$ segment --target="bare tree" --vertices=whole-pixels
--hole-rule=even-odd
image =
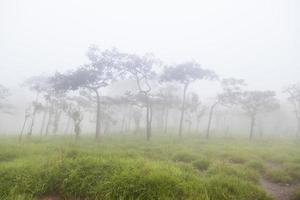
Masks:
[[[152,106],[150,98],[150,92],[152,91],[152,87],[150,82],[156,75],[156,74],[153,69],[154,67],[158,62],[157,58],[156,60],[152,55],[146,55],[141,57],[136,55],[131,54],[127,56],[127,62],[124,63],[124,68],[131,78],[136,81],[136,84],[138,89],[139,95],[135,97],[140,97],[141,102],[145,102],[144,103],[146,110],[146,136],[147,140],[150,140],[151,136],[152,114]]]
[[[202,119],[205,114],[207,110],[207,106],[203,105],[199,98],[198,94],[194,93],[190,93],[191,98],[188,100],[187,105],[188,110],[191,114],[191,115],[195,116],[196,125],[195,128],[195,132],[200,132],[199,129],[201,119]],[[192,121],[191,119],[190,121]]]
[[[42,112],[44,109],[43,105],[39,102],[35,101],[33,101],[30,107],[31,112],[30,114],[31,122],[27,135],[29,138],[32,135],[33,129],[35,122],[35,118],[36,114]]]
[[[208,123],[206,133],[206,138],[209,138],[210,134],[210,132],[211,124],[215,108],[219,105],[228,106],[236,105],[237,103],[237,99],[241,93],[242,90],[241,89],[242,86],[245,86],[244,80],[240,79],[229,78],[225,79],[222,79],[220,83],[223,90],[222,93],[218,94],[215,100],[209,109]]]
[[[288,100],[292,105],[294,109],[295,116],[297,121],[297,126],[296,137],[299,138],[300,136],[300,84],[292,84],[286,88],[284,92],[288,94]]]
[[[48,90],[49,86],[49,77],[41,76],[33,76],[25,81],[23,84],[25,86],[35,93],[35,100],[32,101],[31,106],[30,106],[32,111],[31,112],[30,116],[31,120],[31,124],[27,134],[29,136],[33,135],[32,134],[33,129],[35,122],[37,112],[38,113],[42,111],[42,105],[39,101],[39,98],[41,94]]]
[[[67,124],[69,121],[69,119],[73,121],[74,126],[75,140],[77,140],[78,139],[81,132],[81,123],[84,117],[84,109],[86,109],[90,107],[90,102],[84,97],[86,96],[78,95],[71,95],[73,96],[67,95],[63,102],[61,106],[62,110],[67,116],[69,118]]]
[[[77,90],[81,88],[88,89],[94,93],[96,97],[97,112],[96,121],[96,140],[100,140],[101,122],[101,107],[100,92],[101,88],[107,87],[109,85],[119,77],[121,72],[119,66],[120,68],[120,58],[123,56],[115,49],[100,51],[96,46],[91,46],[88,51],[87,55],[90,62],[87,64],[78,68],[77,70],[64,74],[57,73],[53,79],[56,89],[61,90]]]
[[[169,114],[171,108],[175,107],[175,105],[179,103],[179,99],[177,97],[176,93],[178,90],[178,88],[176,86],[172,85],[167,85],[159,89],[158,93],[156,95],[161,101],[163,113],[162,118],[163,116],[163,132],[166,134],[168,130]]]
[[[250,141],[253,137],[253,132],[256,121],[257,114],[265,112],[269,112],[274,111],[274,110],[279,108],[279,102],[274,91],[245,91],[241,93],[240,94],[237,100],[241,108],[250,119],[250,133],[249,135]]]
[[[173,82],[177,82],[183,86],[183,91],[182,102],[180,119],[179,128],[179,135],[181,138],[182,134],[183,124],[186,100],[186,95],[189,85],[194,82],[198,80],[206,79],[211,80],[212,80],[218,77],[217,76],[214,72],[210,70],[202,69],[200,65],[198,63],[194,62],[189,62],[181,64],[174,66],[165,68],[164,72],[161,78],[163,80],[161,81]]]

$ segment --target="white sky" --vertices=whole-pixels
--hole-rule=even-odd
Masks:
[[[116,47],[123,51],[142,54],[150,51],[167,63],[174,63],[192,59],[196,60],[204,66],[215,70],[220,76],[242,78],[246,80],[253,88],[281,90],[284,85],[299,81],[300,69],[300,0],[186,0],[182,1],[170,0],[65,0],[0,0],[0,83],[8,86],[17,87],[25,78],[35,75],[73,68],[85,62],[85,53],[88,46],[93,43],[98,44],[102,48]]]

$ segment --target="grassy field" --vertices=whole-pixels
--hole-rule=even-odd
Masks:
[[[273,200],[272,193],[260,183],[264,182],[293,189],[289,194],[291,199],[300,199],[300,189],[296,186],[300,181],[300,144],[291,140],[264,139],[255,141],[249,141],[245,139],[213,139],[207,140],[198,136],[192,136],[180,139],[174,136],[154,137],[150,142],[146,142],[144,137],[136,137],[125,135],[124,136],[104,137],[100,143],[93,142],[93,138],[81,138],[76,142],[70,138],[64,137],[33,138],[25,140],[20,145],[15,137],[0,137],[0,198],[16,200],[35,199],[145,199],[163,199],[238,200]]]

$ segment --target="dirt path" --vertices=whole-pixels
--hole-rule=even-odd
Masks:
[[[274,183],[263,177],[261,177],[260,182],[260,183],[262,186],[266,191],[269,194],[277,200],[289,200],[291,199],[291,195],[296,188],[299,187],[299,184],[294,184],[292,185],[288,184],[284,185],[276,183]],[[268,168],[279,169],[285,167],[281,164],[280,164],[272,162],[267,162],[266,165]]]
[[[294,190],[296,189],[297,185],[282,185],[271,182],[264,178],[261,178],[260,181],[261,184],[266,191],[277,200],[290,200],[290,197]]]

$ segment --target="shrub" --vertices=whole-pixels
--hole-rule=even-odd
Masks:
[[[287,169],[288,173],[292,179],[293,182],[300,182],[300,166],[298,163],[297,165],[293,164],[294,165],[289,165]]]
[[[14,152],[10,152],[4,151],[5,152],[0,152],[0,162],[5,162],[14,160],[17,156],[18,155]]]
[[[192,163],[195,168],[201,171],[203,171],[207,170],[210,164],[211,163],[207,160],[203,159],[199,160],[197,160]]]
[[[183,152],[176,154],[173,158],[174,161],[185,162],[185,163],[189,163],[195,160],[196,160],[196,156],[192,154],[184,152]]]
[[[240,165],[233,165],[222,163],[218,163],[213,166],[213,167],[209,169],[208,173],[211,175],[216,175],[231,176],[248,181],[257,183],[259,180],[259,175],[256,171],[252,170]]]
[[[255,185],[247,181],[244,181],[238,178],[230,176],[222,176],[218,175],[210,178],[207,182],[207,193],[210,200],[253,200],[271,200],[272,198],[267,195],[264,191]]]
[[[151,163],[149,162],[133,169],[129,169],[125,170],[120,174],[114,176],[111,182],[111,185],[107,186],[112,189],[110,199],[204,199],[205,192],[205,188],[203,182],[193,174],[193,171],[183,171],[179,168],[162,163]]]
[[[262,162],[260,161],[250,161],[245,165],[248,167],[261,173],[264,172],[264,166]]]
[[[275,183],[287,184],[291,183],[293,179],[292,178],[287,171],[288,170],[282,169],[268,169],[270,170],[266,171],[265,175],[267,179]]]
[[[246,159],[243,157],[236,155],[230,155],[229,158],[228,157],[229,162],[237,164],[242,164],[246,162]]]

